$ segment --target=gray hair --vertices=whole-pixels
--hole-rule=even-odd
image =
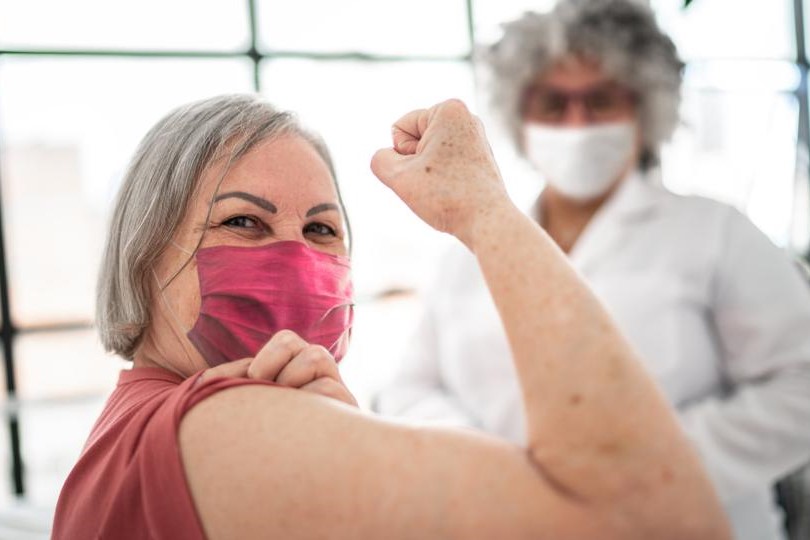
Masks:
[[[144,137],[131,160],[117,198],[98,280],[96,320],[102,344],[106,350],[131,360],[145,330],[150,323],[151,269],[175,233],[198,186],[202,174],[214,161],[224,157],[228,158],[226,169],[261,141],[288,135],[297,135],[309,141],[326,163],[334,179],[334,167],[328,150],[320,138],[302,127],[293,114],[276,109],[258,96],[234,94],[215,97],[179,107],[160,120]]]
[[[669,138],[677,125],[683,64],[672,41],[659,28],[650,8],[636,0],[561,0],[548,14],[526,13],[520,18],[504,25],[504,35],[497,43],[478,52],[478,58],[488,70],[491,106],[506,126],[519,149],[522,125],[521,110],[523,94],[528,84],[538,75],[566,57],[577,56],[595,59],[606,73],[635,93],[638,98],[638,113],[642,137],[641,167],[646,168],[658,163],[660,144]]]

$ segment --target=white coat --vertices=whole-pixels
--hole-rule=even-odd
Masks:
[[[627,179],[595,215],[570,253],[570,260],[603,302],[681,417],[683,426],[701,456],[727,510],[737,539],[766,540],[782,539],[781,516],[773,500],[772,483],[810,459],[810,288],[792,261],[741,214],[730,207],[704,198],[677,196],[635,174]],[[423,421],[478,428],[519,443],[525,442],[525,419],[519,388],[502,325],[473,256],[459,246],[441,262],[442,273],[428,293],[424,314],[397,377],[376,399],[381,413]]]

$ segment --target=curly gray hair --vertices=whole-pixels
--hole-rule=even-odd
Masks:
[[[550,12],[543,14],[528,12],[518,19],[504,25],[504,35],[496,44],[478,51],[478,58],[488,70],[490,102],[494,111],[505,124],[519,149],[522,129],[521,107],[524,89],[538,75],[564,58],[579,56],[595,60],[609,76],[635,93],[638,98],[638,113],[642,136],[641,168],[648,168],[658,162],[660,144],[671,136],[678,121],[683,64],[672,41],[659,28],[650,8],[632,0],[561,0]]]
[[[320,138],[302,127],[291,113],[278,110],[258,96],[250,94],[234,94],[220,96],[192,103],[174,110],[157,123],[145,136],[132,159],[120,190],[112,218],[98,281],[96,320],[102,344],[106,350],[131,360],[150,321],[151,268],[169,243],[182,219],[204,171],[219,158],[228,158],[226,170],[260,142],[289,135],[300,136],[312,145],[327,165],[334,179],[334,169],[329,152]],[[341,208],[340,190],[335,182]],[[349,236],[348,221],[343,210]]]

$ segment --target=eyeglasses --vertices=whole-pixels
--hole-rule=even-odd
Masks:
[[[569,108],[576,102],[583,108],[588,120],[598,122],[614,120],[632,111],[636,102],[636,95],[628,90],[611,83],[581,91],[568,91],[548,87],[530,86],[523,95],[522,112],[524,119],[550,123],[557,123],[563,121]]]

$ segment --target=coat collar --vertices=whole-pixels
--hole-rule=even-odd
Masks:
[[[615,216],[620,221],[639,219],[652,214],[667,194],[656,172],[647,172],[635,171],[627,178],[598,213]]]
[[[659,175],[655,172],[633,171],[617,189],[615,193],[609,198],[594,216],[592,222],[604,215],[620,220],[637,218],[646,215],[658,205],[667,193],[660,180]],[[536,221],[541,222],[541,197],[537,196],[528,212]]]
[[[603,257],[609,256],[613,250],[619,249],[622,240],[642,221],[652,218],[668,193],[662,185],[656,172],[632,172],[596,213],[580,236],[569,255],[572,264],[585,273]],[[540,199],[538,196],[531,213],[535,219],[540,220]]]

